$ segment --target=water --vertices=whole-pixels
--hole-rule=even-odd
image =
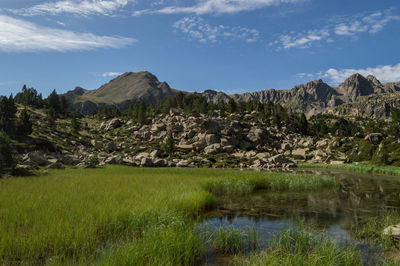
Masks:
[[[341,183],[340,188],[334,191],[321,191],[302,193],[295,192],[285,193],[273,193],[265,191],[260,191],[252,195],[220,198],[216,208],[206,214],[203,224],[213,227],[230,226],[246,229],[250,226],[254,226],[259,236],[259,250],[267,247],[269,241],[283,230],[292,227],[299,222],[310,225],[317,230],[322,230],[340,245],[355,244],[361,251],[365,263],[373,264],[382,256],[380,247],[370,247],[365,243],[354,240],[351,235],[352,228],[356,228],[359,223],[364,219],[378,216],[390,210],[400,210],[400,178],[335,170],[319,169],[317,170],[297,170],[297,172],[307,172],[317,174],[334,176]],[[212,255],[207,258],[207,264],[226,264],[230,258]]]

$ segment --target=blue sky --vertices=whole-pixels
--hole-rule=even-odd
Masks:
[[[78,86],[88,89],[96,89],[120,73],[131,71],[135,72],[145,70],[152,71],[162,81],[166,81],[174,88],[189,91],[200,91],[212,89],[233,93],[273,88],[280,89],[290,89],[295,85],[319,78],[332,85],[336,85],[355,72],[375,75],[383,82],[400,81],[400,6],[398,0],[373,1],[369,0],[338,0],[334,1],[314,0],[160,0],[153,1],[142,0],[0,0],[0,94],[5,95],[19,91],[24,83],[46,95],[54,88],[61,94]]]

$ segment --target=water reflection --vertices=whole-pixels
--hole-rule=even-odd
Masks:
[[[207,214],[204,222],[214,227],[231,225],[246,228],[253,225],[259,234],[260,248],[266,247],[270,239],[284,229],[293,226],[296,222],[301,221],[306,224],[312,224],[315,229],[324,229],[339,245],[344,245],[352,240],[350,232],[352,228],[357,228],[358,223],[364,219],[378,216],[389,210],[400,210],[400,183],[397,178],[375,175],[352,173],[336,170],[299,170],[299,172],[306,172],[334,176],[340,181],[340,188],[334,191],[320,191],[309,193],[273,193],[266,191],[261,191],[248,196],[243,196],[219,198],[218,207]],[[362,251],[364,259],[370,263],[375,260],[379,247],[371,248],[364,243],[357,242],[358,247]]]

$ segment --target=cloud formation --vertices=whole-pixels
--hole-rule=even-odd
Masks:
[[[19,9],[14,9],[8,10],[15,14],[27,16],[50,15],[57,15],[67,13],[83,16],[96,15],[104,15],[108,16],[113,14],[117,10],[124,7],[128,4],[129,0],[67,0],[63,1],[60,1],[44,3],[27,8]]]
[[[113,77],[121,75],[123,73],[117,72],[107,72],[105,73],[104,74],[103,72],[102,77]]]
[[[358,15],[334,21],[333,23],[326,25],[320,29],[316,29],[303,32],[294,32],[287,34],[280,35],[276,41],[270,43],[270,45],[274,45],[284,49],[295,48],[308,48],[315,43],[319,43],[323,41],[328,42],[333,42],[336,37],[350,36],[355,37],[362,33],[374,34],[383,30],[385,26],[391,22],[398,20],[400,20],[400,16],[391,15],[390,11],[380,11],[372,13],[366,16]]]
[[[197,0],[197,4],[190,6],[169,6],[159,9],[149,9],[136,11],[133,15],[152,14],[193,14],[197,15],[212,14],[229,14],[236,13],[244,11],[249,11],[271,6],[282,4],[299,2],[304,0]]]
[[[296,48],[307,48],[311,46],[314,42],[326,40],[326,41],[330,41],[330,35],[329,30],[325,29],[321,30],[311,30],[307,32],[303,33],[299,33],[294,35],[281,35],[278,40],[270,44],[270,45],[277,44],[282,47],[286,49],[295,47]]]
[[[340,84],[346,79],[353,74],[358,73],[364,76],[372,75],[382,82],[395,82],[400,81],[400,63],[394,65],[383,65],[374,67],[370,67],[363,69],[338,69],[332,68],[327,70],[327,71],[316,74],[320,77],[328,79],[332,83],[336,85]]]
[[[136,41],[136,39],[116,36],[100,36],[89,33],[77,33],[72,31],[64,30],[41,26],[33,23],[3,15],[0,15],[0,51],[7,52],[21,52],[44,51],[58,51],[60,52],[78,50],[89,50],[101,48],[118,48],[130,45]]]
[[[249,43],[257,41],[259,36],[259,31],[254,29],[250,29],[238,26],[234,27],[221,25],[212,26],[203,19],[198,17],[189,18],[191,17],[187,17],[175,22],[173,25],[175,31],[179,31],[188,36],[192,40],[196,40],[203,43],[215,43],[221,40],[243,40]]]

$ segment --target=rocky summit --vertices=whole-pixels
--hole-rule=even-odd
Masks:
[[[296,86],[289,90],[279,90],[273,89],[229,95],[223,92],[211,90],[207,90],[201,93],[194,93],[203,96],[208,102],[217,103],[221,101],[228,102],[231,98],[237,102],[246,102],[254,100],[264,103],[269,102],[278,103],[289,108],[293,111],[298,112],[304,112],[308,118],[314,115],[330,110],[331,112],[340,113],[335,107],[345,104],[349,104],[344,108],[351,113],[367,117],[371,115],[371,111],[364,113],[355,111],[351,104],[360,100],[364,102],[369,99],[379,98],[390,99],[384,95],[400,92],[400,82],[394,83],[382,83],[375,77],[370,75],[365,77],[359,74],[354,74],[337,87],[332,87],[320,79]],[[181,91],[170,88],[167,83],[158,81],[157,77],[149,72],[145,71],[135,73],[129,72],[122,74],[96,90],[86,90],[79,87],[65,94],[72,110],[78,111],[86,115],[90,114],[105,106],[113,106],[121,110],[127,109],[129,105],[143,101],[143,102],[157,104],[163,100],[174,95],[179,92],[189,94],[185,91]],[[379,111],[373,114],[375,117],[382,115],[381,117],[387,117],[387,112]],[[381,100],[378,109],[383,109],[385,105]],[[373,98],[365,98],[370,95]]]

